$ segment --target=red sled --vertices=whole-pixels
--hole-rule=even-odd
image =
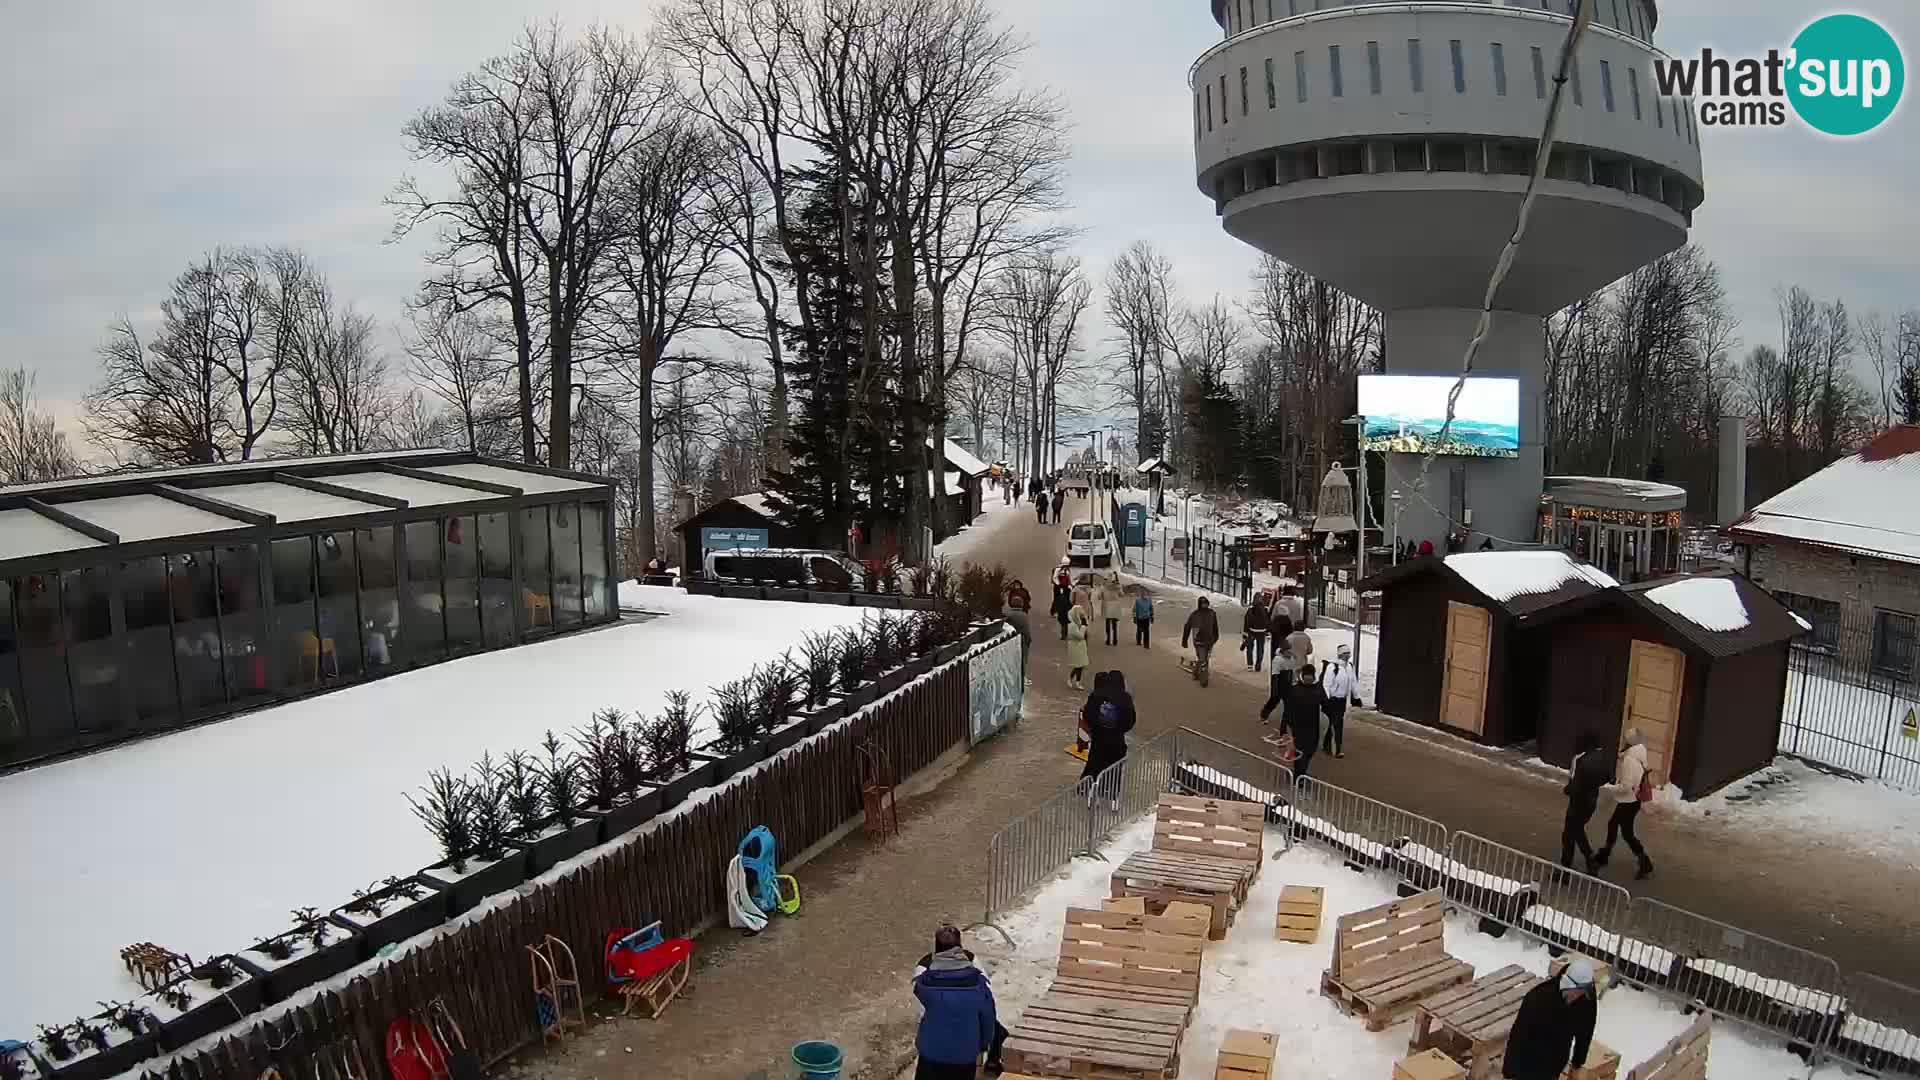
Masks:
[[[693,943],[690,939],[664,939],[657,922],[639,930],[620,929],[609,933],[606,954],[608,981],[624,1000],[623,1015],[629,1015],[637,1002],[648,1009],[651,1018],[657,1019],[685,986],[690,975]]]
[[[428,1026],[412,1015],[394,1019],[388,1028],[385,1043],[386,1058],[393,1080],[443,1080],[449,1076],[445,1052]]]

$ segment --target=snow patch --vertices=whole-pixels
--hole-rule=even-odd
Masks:
[[[1511,897],[1538,890],[1538,885],[1506,878],[1486,872],[1467,868],[1444,854],[1419,843],[1406,843],[1398,849],[1400,854],[1409,861],[1436,871],[1446,878],[1499,895]]]
[[[1552,592],[1573,581],[1583,580],[1599,588],[1614,587],[1618,582],[1600,570],[1577,562],[1562,551],[1494,551],[1456,554],[1445,556],[1445,564],[1478,590],[1492,599],[1505,602],[1517,596]]]
[[[1643,594],[1646,599],[1705,629],[1720,632],[1731,632],[1746,628],[1750,623],[1750,618],[1734,580],[1722,577],[1684,579],[1650,589]]]

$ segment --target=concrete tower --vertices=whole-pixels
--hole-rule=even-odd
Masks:
[[[1534,158],[1574,0],[1209,0],[1226,38],[1196,61],[1191,78],[1198,181],[1229,233],[1351,293],[1384,312],[1387,369],[1398,374],[1457,374],[1499,252],[1510,233]],[[1400,536],[1442,542],[1448,517],[1471,512],[1474,531],[1519,540],[1534,539],[1543,467],[1543,317],[1684,244],[1703,191],[1698,135],[1688,101],[1658,97],[1653,75],[1655,0],[1591,0],[1597,9],[1565,94],[1555,148],[1518,258],[1497,298],[1492,333],[1477,355],[1476,374],[1521,380],[1520,459],[1436,458],[1424,487],[1425,501],[1411,497],[1419,456],[1389,454],[1389,487],[1403,491]]]

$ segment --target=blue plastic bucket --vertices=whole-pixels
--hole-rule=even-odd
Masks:
[[[838,1046],[829,1042],[810,1040],[797,1043],[792,1049],[792,1059],[798,1074],[804,1080],[836,1080],[840,1077],[843,1060],[843,1052]]]

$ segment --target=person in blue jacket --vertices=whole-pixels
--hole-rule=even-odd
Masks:
[[[1002,1066],[996,1054],[999,1026],[995,1002],[987,978],[975,965],[971,954],[962,948],[960,930],[950,925],[938,928],[925,971],[914,979],[914,994],[924,1009],[916,1040],[918,1059],[914,1080],[973,1080],[981,1054],[988,1054],[987,1072],[998,1076]]]
[[[1154,618],[1153,600],[1143,594],[1136,597],[1133,607],[1133,618],[1136,628],[1136,643],[1142,647],[1150,647],[1150,628]]]

